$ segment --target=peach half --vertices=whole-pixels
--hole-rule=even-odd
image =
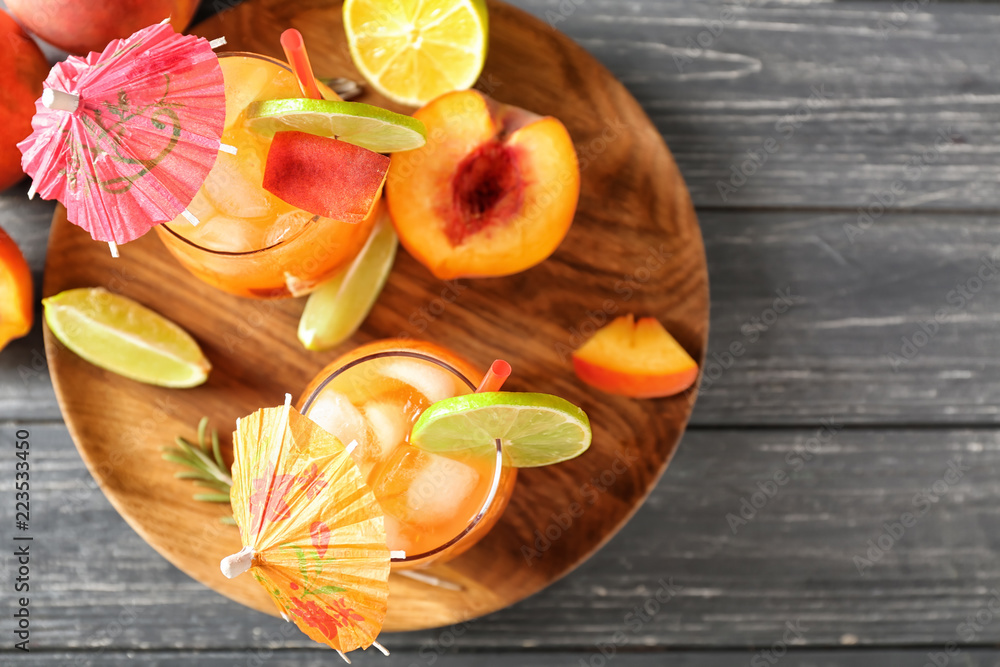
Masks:
[[[573,354],[574,371],[581,380],[605,392],[637,398],[650,398],[670,396],[688,389],[698,377],[698,366],[692,358],[665,329],[657,319],[648,317],[635,320],[632,314],[618,318],[599,330]]]
[[[457,91],[439,97],[413,114],[427,126],[428,141],[422,148],[393,154],[386,185],[387,204],[400,241],[408,252],[440,279],[504,276],[520,272],[542,262],[556,250],[572,224],[579,196],[580,176],[576,153],[568,131],[558,119],[537,115],[514,106],[500,104],[477,91]]]

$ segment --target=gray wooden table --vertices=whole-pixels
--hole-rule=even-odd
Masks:
[[[827,2],[816,0],[517,0],[518,4],[572,36],[612,70],[641,102],[674,152],[697,204],[710,266],[712,310],[708,379],[677,457],[645,506],[616,538],[578,571],[527,601],[465,626],[387,637],[394,656],[359,655],[355,663],[399,665],[591,665],[717,667],[725,665],[896,666],[1000,664],[1000,454],[1000,278],[993,261],[1000,262],[1000,48],[1000,5],[931,1]],[[239,607],[193,582],[152,551],[115,513],[87,473],[65,430],[46,371],[39,324],[32,333],[0,354],[0,472],[4,607],[0,664],[62,665],[331,665],[337,660],[280,621]],[[30,431],[34,472],[31,655],[14,653],[10,614],[13,437],[18,428]],[[26,202],[23,184],[0,196],[0,223],[25,249],[40,284],[51,205]],[[778,291],[795,304],[780,316],[769,310]],[[653,605],[662,581],[674,585],[676,596]],[[738,340],[746,352],[732,360],[725,353]]]

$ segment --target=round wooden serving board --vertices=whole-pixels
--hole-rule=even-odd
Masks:
[[[567,37],[517,9],[491,1],[491,51],[479,87],[503,102],[562,119],[575,141],[582,168],[582,191],[575,223],[559,250],[545,263],[513,277],[442,283],[401,250],[386,289],[360,332],[340,348],[323,354],[306,351],[295,337],[303,300],[255,301],[233,297],[202,284],[180,267],[153,233],[123,247],[118,261],[58,211],[51,231],[44,285],[45,296],[70,288],[101,285],[139,301],[179,323],[197,338],[214,367],[207,384],[191,390],[169,390],[136,383],[94,367],[66,350],[46,331],[47,354],[63,415],[85,462],[119,513],[161,554],[195,579],[238,602],[272,614],[277,612],[262,588],[248,576],[226,581],[219,571],[219,559],[240,549],[238,530],[218,523],[228,507],[192,500],[198,487],[173,477],[178,467],[161,459],[160,449],[180,434],[193,439],[196,423],[206,414],[228,443],[236,419],[261,407],[281,404],[285,391],[297,397],[315,373],[341,353],[363,342],[402,335],[438,342],[484,368],[495,358],[509,359],[515,371],[506,389],[557,394],[584,408],[593,423],[592,449],[570,463],[522,471],[512,500],[500,523],[473,550],[431,572],[464,585],[463,592],[451,592],[392,576],[387,632],[444,626],[500,609],[536,592],[573,569],[611,537],[641,504],[674,453],[693,405],[694,392],[663,400],[631,400],[594,391],[575,378],[568,353],[607,318],[630,312],[658,317],[697,361],[704,359],[708,325],[707,269],[701,236],[687,189],[659,133],[630,94],[601,65]],[[343,35],[340,1],[332,0],[254,0],[197,26],[193,32],[211,38],[226,35],[228,47],[280,57],[279,32],[293,26],[303,32],[318,77],[361,77],[352,65]],[[370,92],[361,100],[405,111]]]

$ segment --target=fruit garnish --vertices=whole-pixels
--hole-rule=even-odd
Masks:
[[[695,361],[666,330],[656,318],[647,317],[636,320],[632,314],[617,318],[599,330],[573,354],[574,371],[581,380],[605,392],[637,398],[650,398],[670,396],[684,391],[694,383],[698,375],[698,367]]]
[[[380,195],[389,164],[388,157],[346,142],[302,132],[288,131],[275,134],[268,153],[263,180],[263,188],[289,204],[311,213],[335,220],[355,224],[361,222],[368,216]]]
[[[175,440],[176,447],[162,447],[162,459],[184,466],[187,470],[174,473],[174,478],[191,480],[196,484],[210,489],[211,493],[194,494],[193,498],[197,501],[230,504],[230,490],[233,482],[230,469],[223,459],[217,430],[212,429],[210,439],[207,433],[208,417],[203,417],[199,423],[197,431],[197,443],[192,443],[179,435]],[[221,522],[230,525],[235,525],[235,521],[230,514],[219,518]]]
[[[28,265],[16,243],[4,230],[0,228],[0,351],[12,340],[22,337],[30,331],[33,321],[33,294],[32,277]]]
[[[319,351],[334,347],[348,338],[360,327],[375,303],[389,276],[396,254],[398,239],[383,205],[377,221],[367,242],[356,258],[333,278],[322,285],[310,295],[301,317],[298,329],[298,337],[307,349]]]
[[[426,130],[422,122],[411,117],[364,103],[302,98],[291,98],[260,101],[253,104],[247,110],[248,127],[265,136],[272,136],[279,131],[298,131],[325,137],[335,138],[380,153],[389,153],[419,148],[426,143]]]
[[[182,388],[197,386],[205,382],[211,367],[195,340],[178,325],[133,300],[98,287],[70,289],[43,300],[45,319],[51,331],[63,345],[92,364],[136,381],[165,387]]]
[[[425,410],[414,426],[410,435],[411,444],[432,453],[465,452],[487,455],[495,450],[495,439],[501,439],[503,449],[513,466],[520,468],[544,466],[575,458],[590,448],[592,436],[589,420],[582,410],[560,397],[538,393],[502,392],[485,392],[465,395],[438,401]]]
[[[426,125],[429,136],[441,137],[419,149],[394,154],[387,179],[386,197],[396,230],[404,247],[439,279],[513,275],[543,261],[558,247],[572,224],[579,195],[580,174],[573,142],[561,121],[497,103],[475,90],[446,94],[414,113]]]
[[[397,103],[415,106],[420,106],[447,92],[468,89],[476,82],[484,66],[488,43],[488,14],[485,0],[399,0],[389,3],[379,0],[347,0],[343,7],[344,26],[353,62],[361,73],[376,90]]]
[[[5,190],[21,180],[25,175],[21,165],[21,154],[16,144],[32,132],[31,120],[35,112],[35,102],[42,94],[43,82],[50,69],[47,60],[39,47],[9,15],[0,10],[0,60],[4,65],[0,70],[0,88],[3,92],[3,101],[0,105],[0,191]]]

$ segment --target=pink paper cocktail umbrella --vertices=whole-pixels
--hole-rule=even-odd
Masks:
[[[225,92],[222,71],[212,47],[219,45],[198,37],[177,34],[167,22],[142,29],[126,39],[112,41],[101,54],[91,52],[86,58],[73,56],[54,66],[44,84],[43,96],[36,103],[32,134],[18,145],[22,153],[22,168],[34,179],[28,195],[58,200],[66,206],[68,220],[87,230],[95,240],[108,242],[116,255],[116,245],[136,239],[156,225],[183,215],[194,225],[199,221],[186,210],[215,163],[219,150],[235,151],[221,143],[225,114]]]

